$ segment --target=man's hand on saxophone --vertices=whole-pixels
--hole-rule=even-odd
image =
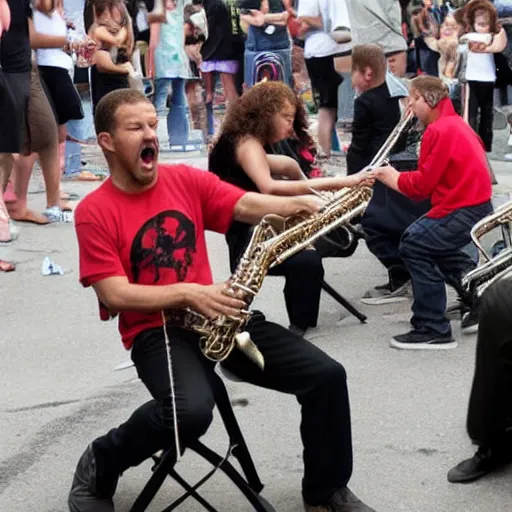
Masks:
[[[398,187],[398,181],[400,174],[394,167],[388,165],[383,167],[377,167],[367,171],[366,173],[370,179],[376,179],[383,183],[394,190],[400,192],[400,190]]]
[[[228,288],[226,283],[220,283],[207,286],[192,284],[188,286],[186,292],[187,296],[186,301],[190,308],[210,319],[214,320],[220,316],[229,316],[238,318],[242,316],[243,310],[247,307],[245,302],[236,296],[229,295],[227,292]]]

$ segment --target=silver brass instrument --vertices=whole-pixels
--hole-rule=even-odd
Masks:
[[[242,299],[249,307],[259,291],[270,268],[275,266],[302,250],[310,248],[315,241],[335,229],[348,224],[351,220],[364,212],[372,196],[372,188],[368,186],[358,186],[327,194],[319,193],[325,198],[329,198],[323,208],[317,213],[307,216],[300,214],[286,218],[275,215],[266,215],[254,230],[249,243],[234,273],[228,281],[226,293]],[[200,336],[200,347],[206,357],[217,362],[226,359],[236,346],[263,370],[264,364],[263,356],[244,329],[251,315],[247,310],[239,317],[221,316],[213,320],[205,317],[197,312],[188,308],[181,310],[173,310],[166,312],[166,322],[197,332]],[[413,117],[411,113],[403,116],[367,169],[384,165],[389,153]]]
[[[467,274],[462,281],[462,286],[464,290],[472,300],[476,300],[480,299],[486,289],[491,285],[512,271],[512,238],[511,234],[512,212],[512,200],[498,208],[491,214],[484,218],[474,225],[471,232],[471,236],[474,243],[478,249],[484,261],[475,269]],[[485,250],[480,240],[482,236],[497,228],[500,228],[504,245],[504,250],[500,251],[496,256],[489,255]]]

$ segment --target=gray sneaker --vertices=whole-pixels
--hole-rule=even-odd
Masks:
[[[376,305],[396,303],[403,302],[412,299],[412,286],[410,280],[402,285],[393,290],[391,288],[389,284],[385,285],[381,285],[367,291],[361,299],[360,299],[362,303],[370,305]]]
[[[115,512],[113,501],[113,497],[118,480],[118,476],[107,477],[103,475],[103,481],[99,483],[97,461],[93,449],[92,443],[82,455],[77,465],[70,493],[68,499],[68,503],[70,512]]]

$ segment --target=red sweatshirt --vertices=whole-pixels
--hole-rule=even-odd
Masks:
[[[432,207],[427,216],[431,218],[441,218],[460,208],[478,205],[490,200],[492,193],[492,186],[485,151],[479,138],[469,125],[456,113],[450,99],[445,98],[437,106],[440,112],[440,117],[428,126],[422,138],[418,167],[416,171],[401,173],[398,182],[398,187],[403,194],[414,200],[430,199]]]

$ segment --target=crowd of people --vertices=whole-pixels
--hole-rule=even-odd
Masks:
[[[95,289],[103,320],[118,316],[122,340],[152,397],[123,424],[91,443],[78,463],[69,498],[71,512],[114,512],[113,497],[119,476],[163,448],[172,448],[178,415],[182,447],[207,432],[215,402],[208,381],[215,366],[201,355],[196,333],[165,323],[164,310],[190,308],[211,319],[244,315],[245,302],[225,293],[226,283],[213,284],[203,231],[225,233],[232,271],[237,267],[255,225],[269,212],[283,216],[320,214],[327,198],[324,192],[369,185],[374,191],[365,212],[338,231],[330,246],[337,257],[351,256],[361,238],[387,271],[387,282],[367,291],[361,301],[373,305],[412,300],[411,329],[392,338],[392,348],[410,350],[443,350],[455,348],[447,304],[446,284],[460,292],[462,278],[479,263],[471,238],[471,227],[492,212],[492,176],[487,155],[492,149],[494,92],[499,89],[501,103],[508,103],[507,86],[512,84],[508,40],[497,3],[486,0],[463,2],[344,0],[157,0],[153,1],[87,0],[83,8],[83,35],[66,20],[66,0],[0,0],[0,179],[7,202],[0,199],[0,242],[9,243],[17,238],[16,222],[57,223],[72,206],[61,184],[67,125],[86,116],[76,86],[87,69],[97,141],[106,158],[110,178],[80,202],[75,213],[82,285]],[[352,441],[346,375],[343,366],[303,337],[318,321],[325,241],[275,266],[270,273],[285,276],[284,295],[289,323],[288,329],[267,321],[262,313],[253,311],[246,327],[267,362],[263,372],[236,350],[222,364],[245,381],[295,395],[302,407],[304,458],[303,498],[307,512],[372,512],[347,487],[352,471]],[[468,434],[479,446],[477,453],[448,472],[450,482],[471,481],[512,460],[510,417],[511,344],[505,333],[510,278],[501,280],[479,302],[458,307],[462,330],[478,331],[477,363],[468,417]],[[160,146],[156,129],[160,116],[166,116],[169,149],[194,147],[189,128],[202,126],[211,143],[207,173],[182,165],[157,165]],[[341,151],[336,131],[342,79],[348,72],[355,95],[345,176],[321,177],[318,169]],[[28,184],[36,159],[41,163],[48,206],[42,215],[27,208]],[[312,136],[299,82],[306,69],[318,113],[317,141]],[[219,78],[227,111],[218,129],[215,125],[214,102]],[[399,135],[381,159],[374,160],[398,127]],[[175,382],[169,374],[166,338],[170,338]],[[13,271],[14,265],[0,261],[0,270]],[[149,232],[155,246],[147,247]]]

